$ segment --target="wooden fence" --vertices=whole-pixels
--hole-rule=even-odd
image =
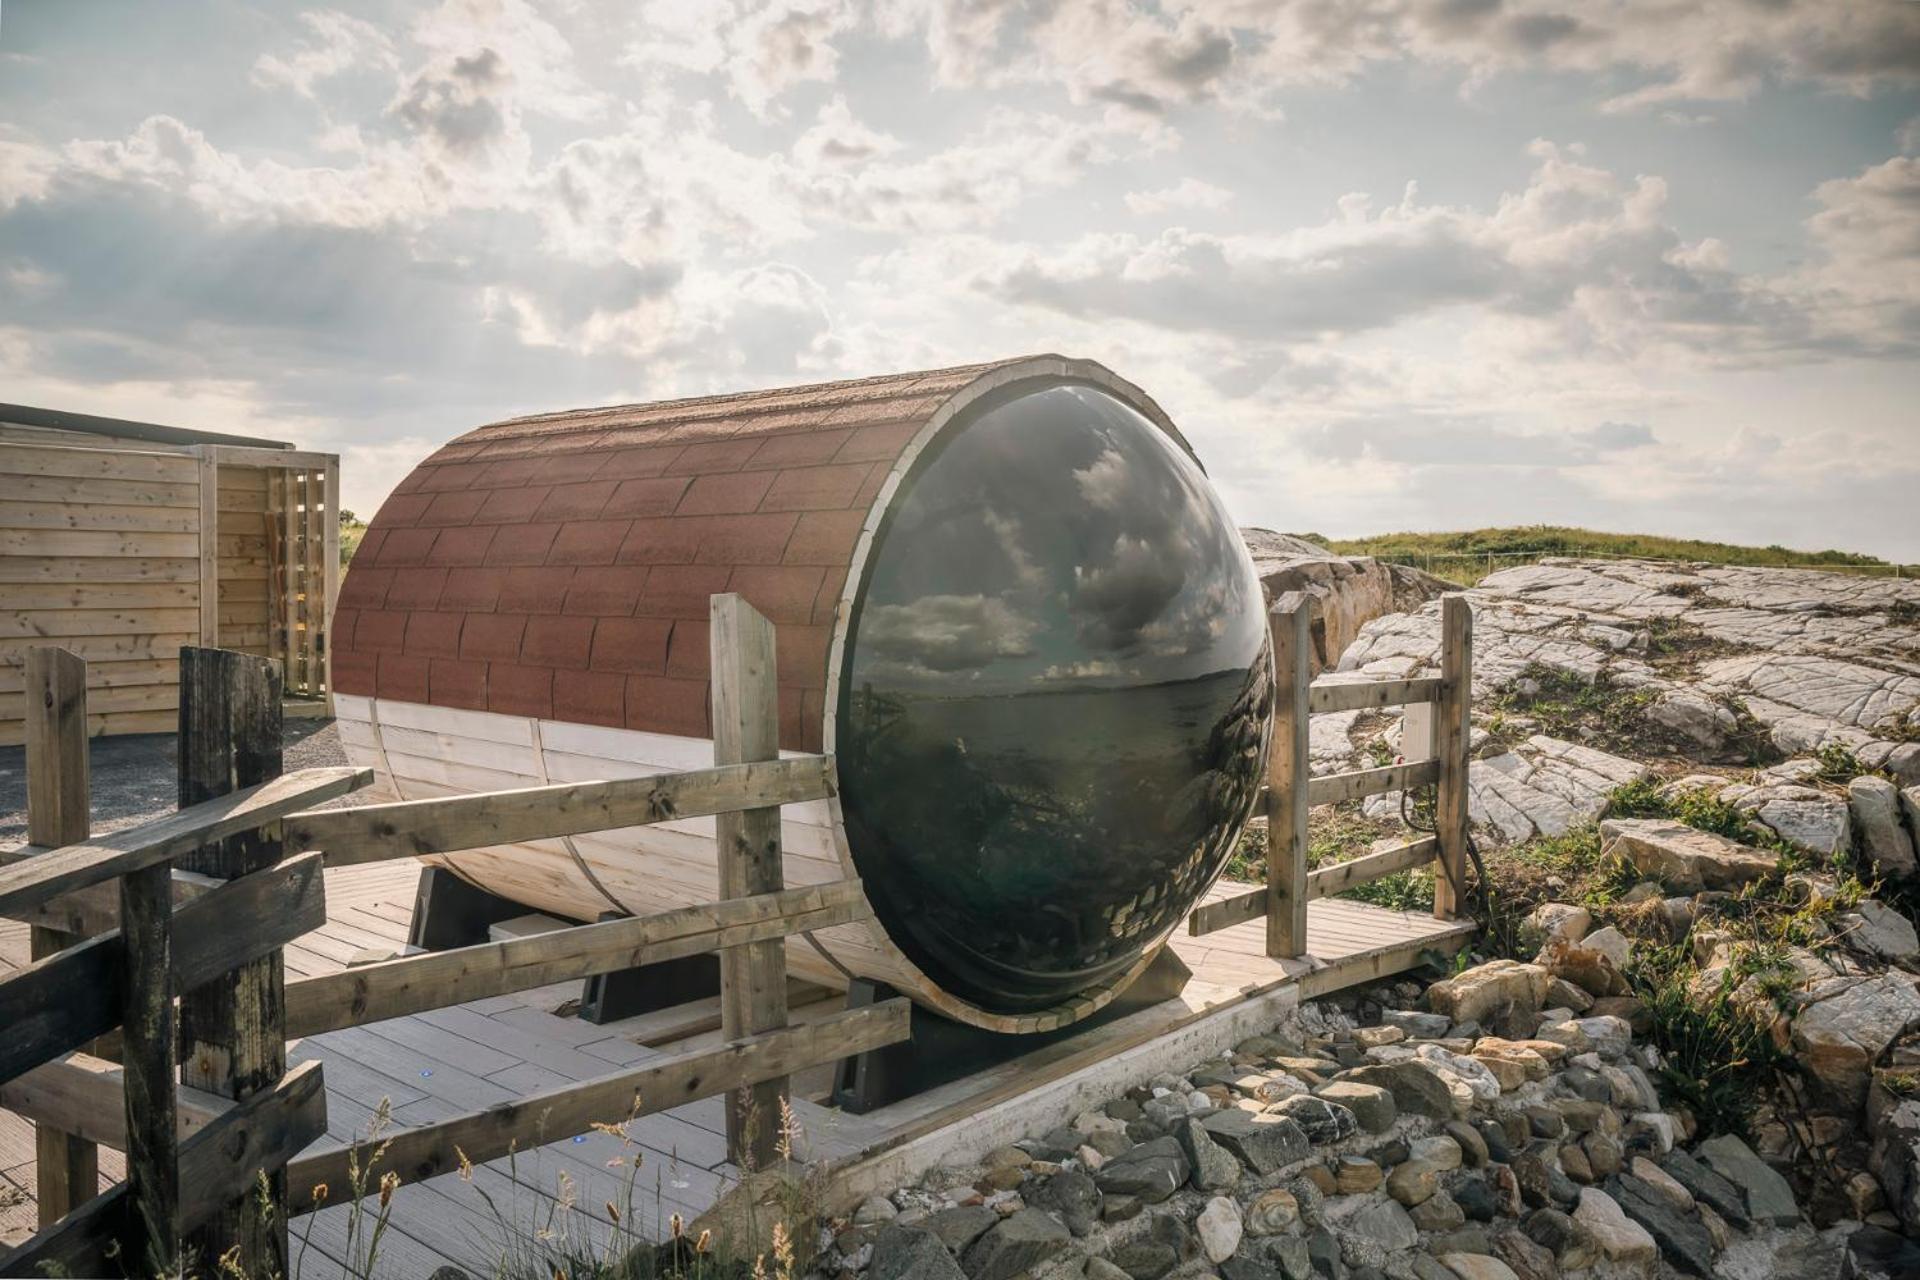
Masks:
[[[1201,935],[1265,917],[1268,955],[1294,958],[1307,953],[1307,902],[1436,860],[1434,915],[1449,920],[1457,914],[1466,858],[1468,814],[1467,768],[1471,687],[1471,609],[1463,595],[1442,598],[1440,676],[1357,682],[1311,681],[1308,603],[1296,595],[1282,600],[1269,617],[1277,685],[1264,795],[1268,839],[1267,886],[1201,906],[1189,916],[1189,933]],[[1335,866],[1308,871],[1308,813],[1313,807],[1428,786],[1436,787],[1434,832]],[[1400,763],[1315,777],[1309,773],[1309,719],[1312,714],[1406,705]]]
[[[0,1260],[0,1274],[38,1274],[48,1263],[73,1275],[165,1269],[189,1249],[205,1264],[225,1254],[246,1275],[287,1274],[286,1218],[316,1209],[315,1188],[349,1186],[350,1146],[309,1147],[326,1129],[321,1063],[286,1070],[285,1040],[657,961],[716,951],[721,956],[723,1042],[391,1135],[381,1168],[413,1182],[613,1122],[727,1094],[729,1151],[737,1162],[764,1167],[773,1161],[780,1105],[791,1073],[907,1038],[909,1003],[901,998],[790,1027],[782,938],[871,917],[857,880],[783,888],[779,806],[831,794],[831,757],[778,758],[773,625],[732,594],[711,602],[715,768],[671,775],[328,810],[309,807],[369,781],[365,770],[309,770],[279,778],[279,666],[224,650],[182,650],[181,812],[95,841],[68,828],[0,871],[0,915],[93,935],[0,981],[0,1105],[34,1119],[48,1138],[39,1151],[43,1230]],[[279,947],[325,922],[325,867],[680,819],[717,814],[721,902],[397,959],[286,984]],[[30,797],[36,812],[85,823],[84,663],[54,650],[34,655],[53,695],[29,739]],[[126,1150],[128,1179],[98,1197],[94,1143]],[[214,797],[220,778],[240,788]],[[120,1027],[117,1044],[92,1042]]]

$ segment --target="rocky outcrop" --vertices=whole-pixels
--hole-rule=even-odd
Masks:
[[[1779,857],[1721,836],[1665,819],[1614,819],[1601,823],[1604,854],[1624,857],[1645,877],[1657,880],[1670,889],[1691,894],[1706,890],[1733,890],[1771,875],[1778,867]]]
[[[1813,571],[1621,561],[1550,560],[1489,575],[1467,594],[1475,607],[1475,686],[1482,701],[1540,669],[1640,695],[1647,724],[1703,758],[1743,758],[1750,743],[1737,740],[1742,724],[1752,723],[1773,749],[1786,755],[1843,746],[1870,769],[1884,769],[1906,786],[1920,782],[1920,581]],[[1433,665],[1438,645],[1438,604],[1428,604],[1411,615],[1383,617],[1365,626],[1337,664],[1339,670],[1400,677]]]
[[[1252,556],[1269,603],[1289,593],[1304,593],[1311,601],[1315,673],[1332,667],[1366,624],[1385,615],[1413,610],[1451,588],[1450,584],[1418,570],[1365,557],[1344,557],[1303,539],[1260,528],[1244,528],[1240,532]]]
[[[1847,1110],[1858,1109],[1865,1101],[1872,1071],[1880,1056],[1896,1039],[1920,1025],[1920,994],[1911,975],[1890,971],[1872,978],[1837,977],[1813,984],[1806,992],[1807,1004],[1792,1021],[1792,1045],[1800,1067],[1823,1087],[1833,1100]]]
[[[1646,765],[1582,745],[1536,734],[1513,749],[1474,760],[1469,766],[1470,818],[1509,841],[1518,842],[1537,835],[1557,836],[1599,817],[1614,789],[1650,775]]]

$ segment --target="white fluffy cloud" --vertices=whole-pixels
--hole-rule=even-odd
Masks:
[[[300,21],[308,30],[308,36],[292,52],[263,51],[254,64],[251,77],[254,84],[264,87],[285,87],[304,97],[313,98],[318,83],[354,69],[394,69],[399,61],[388,36],[367,21],[333,10],[314,10],[300,14]]]
[[[1505,73],[1539,70],[1624,74],[1642,83],[1604,98],[1608,110],[1632,110],[1663,103],[1746,99],[1770,82],[1805,83],[1854,94],[1920,80],[1920,9],[1905,0],[1777,0],[1763,5],[1731,0],[1675,5],[1665,0],[1626,0],[1601,7],[1558,0],[1168,0],[1154,7],[1125,0],[1066,0],[1043,6],[1004,0],[927,0],[890,9],[895,25],[922,31],[941,77],[951,84],[1037,79],[1062,81],[1077,100],[1114,101],[1150,114],[1205,100],[1252,112],[1272,111],[1277,91],[1291,85],[1344,85],[1381,64],[1428,63],[1462,70],[1472,85]]]
[[[1810,273],[1772,279],[1736,271],[1719,241],[1685,239],[1667,220],[1667,184],[1657,177],[1625,178],[1587,162],[1580,151],[1535,143],[1536,167],[1527,185],[1480,209],[1422,202],[1411,184],[1397,203],[1377,210],[1366,196],[1345,196],[1329,220],[1275,234],[1216,234],[1171,227],[1153,236],[1106,232],[1005,254],[980,273],[981,285],[1008,302],[1266,343],[1307,342],[1358,335],[1460,307],[1500,316],[1539,347],[1564,353],[1599,349],[1630,357],[1656,345],[1734,361],[1820,353],[1832,347],[1911,347],[1920,336],[1913,300],[1920,221],[1920,173],[1911,158],[1897,158],[1855,179],[1826,183],[1814,194],[1827,207],[1808,226],[1827,261]]]
[[[1920,7],[1901,0],[1574,4],[1558,0],[723,0],[657,0],[633,10],[510,0],[448,0],[389,23],[325,8],[283,18],[272,41],[192,69],[209,94],[96,91],[82,114],[39,86],[0,98],[0,372],[19,397],[294,438],[341,449],[374,486],[398,479],[409,451],[508,412],[946,364],[1042,349],[1101,358],[1154,393],[1181,423],[1244,520],[1328,532],[1544,518],[1789,541],[1829,519],[1835,541],[1920,555],[1909,520],[1920,308]],[[955,650],[1021,643],[992,617],[949,602],[920,622],[951,628]],[[101,42],[49,55],[64,81],[108,87],[143,62],[133,29],[119,62],[88,76],[57,62],[106,55]],[[1554,117],[1529,157],[1510,128],[1516,102]],[[250,92],[266,107],[259,120],[221,115]],[[202,14],[208,46],[239,36]]]

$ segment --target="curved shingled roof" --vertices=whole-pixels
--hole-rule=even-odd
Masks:
[[[343,582],[332,629],[334,683],[342,693],[699,737],[708,737],[708,599],[713,592],[736,591],[777,624],[782,746],[819,751],[833,614],[866,516],[901,451],[950,395],[1004,362],[739,394],[528,416],[478,428],[444,446],[401,482],[374,518]]]

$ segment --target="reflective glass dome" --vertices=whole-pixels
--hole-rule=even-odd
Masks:
[[[1220,871],[1256,799],[1272,685],[1260,584],[1235,527],[1198,466],[1174,440],[1121,400],[1088,385],[1056,385],[990,404],[947,432],[907,478],[880,528],[856,598],[843,668],[836,740],[847,841],[869,897],[894,943],[941,987],[995,1013],[1043,1008],[1119,975],[1184,916]]]

